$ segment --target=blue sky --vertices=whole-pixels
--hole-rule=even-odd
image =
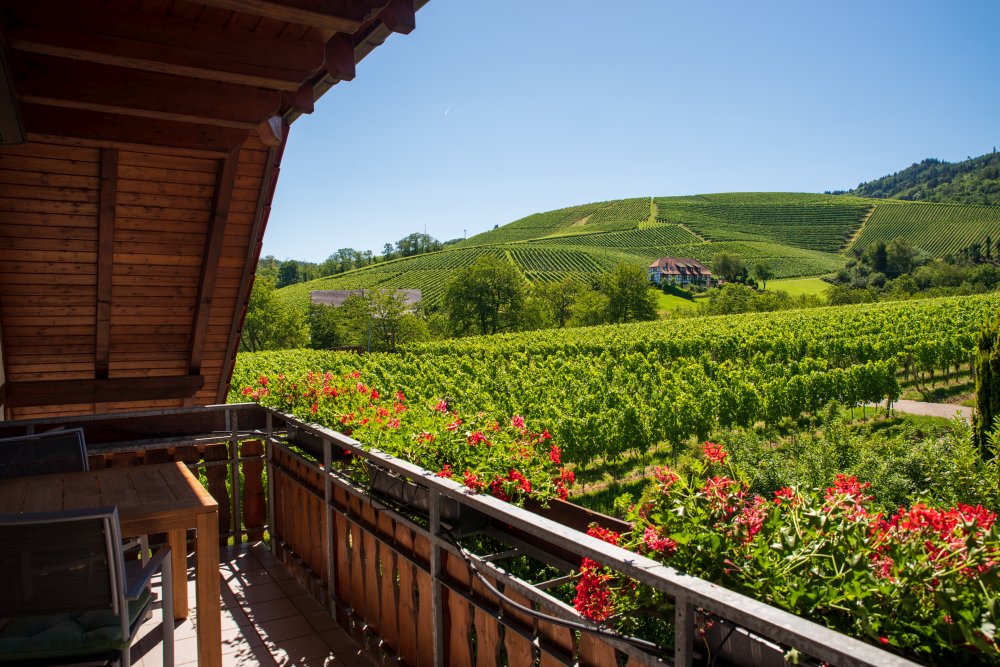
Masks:
[[[414,231],[425,231],[441,241],[481,232],[532,213],[608,199],[737,191],[819,191],[850,188],[930,156],[955,162],[1000,146],[1000,50],[997,46],[1000,2],[869,1],[864,2],[758,1],[431,0],[418,14],[414,33],[393,36],[358,65],[356,80],[336,85],[318,102],[315,113],[293,124],[264,244],[264,254],[319,262],[341,247],[376,250]]]

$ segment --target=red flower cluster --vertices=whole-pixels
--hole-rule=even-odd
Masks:
[[[643,535],[643,541],[647,548],[664,555],[668,555],[674,553],[677,548],[677,543],[667,537],[662,535],[658,529],[652,526],[647,526]]]
[[[552,444],[549,454],[549,458],[551,462],[557,465],[561,465],[561,450],[558,445]]]
[[[476,474],[467,469],[464,473],[464,482],[467,487],[475,492],[481,491],[484,487],[483,483]]]
[[[775,497],[773,502],[777,505],[781,505],[783,500],[786,500],[794,503],[795,495],[794,489],[788,487],[784,487],[774,492]]]
[[[560,476],[554,480],[555,486],[560,499],[567,500],[569,496],[569,487],[571,487],[575,481],[575,476],[573,472],[563,467],[560,471]]]
[[[679,478],[678,474],[668,467],[666,466],[655,467],[653,471],[654,477],[663,487],[662,491],[666,492]]]
[[[612,575],[600,564],[588,558],[583,558],[581,562],[580,578],[577,584],[576,593],[573,603],[575,608],[586,617],[599,622],[605,620],[614,614],[614,601],[609,585]],[[588,527],[587,534],[610,544],[617,545],[621,536],[615,531],[603,528],[594,523]]]
[[[614,614],[614,606],[608,583],[611,577],[599,564],[588,558],[583,558],[581,562],[580,578],[577,584],[576,595],[572,603],[577,611],[592,620],[600,622],[605,620]]]
[[[703,448],[703,453],[710,462],[717,463],[723,463],[727,457],[729,455],[722,446],[711,442],[705,441]]]
[[[451,465],[446,463],[439,472],[435,473],[437,477],[445,478],[449,478],[453,475],[453,471]]]

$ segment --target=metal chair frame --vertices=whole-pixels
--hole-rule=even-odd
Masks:
[[[121,621],[121,641],[123,646],[118,659],[112,663],[127,667],[131,666],[131,647],[136,631],[146,618],[148,609],[141,610],[134,625],[130,627],[128,602],[138,600],[151,582],[152,576],[159,570],[162,574],[161,599],[164,667],[174,667],[173,573],[169,546],[160,547],[130,582],[127,578],[122,555],[122,540],[119,517],[116,506],[58,512],[35,513],[12,515],[0,515],[0,527],[63,523],[84,520],[102,519],[107,553],[108,575],[112,592],[111,610]],[[85,661],[80,663],[68,663],[82,665],[95,663]],[[7,549],[17,549],[19,545],[9,545]]]

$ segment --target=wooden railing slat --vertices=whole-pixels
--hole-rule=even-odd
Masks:
[[[382,541],[393,542],[394,528],[392,519],[384,513],[379,513],[377,520],[378,529],[380,539],[377,543],[377,553],[380,569],[380,623],[382,638],[395,654],[399,652],[398,620],[399,606],[399,591],[396,584],[397,580],[398,557],[396,552]]]
[[[432,590],[433,582],[428,570],[418,569],[414,572],[419,604],[417,611],[417,629],[418,663],[422,666],[434,665],[434,639],[432,597]],[[414,533],[414,546],[413,553],[419,563],[429,568],[430,554],[430,544],[428,539],[418,533]]]
[[[402,524],[396,524],[395,536],[401,555],[397,561],[399,577],[398,616],[399,642],[396,654],[407,663],[413,665],[419,665],[418,643],[416,634],[418,607],[416,597],[418,589],[416,581],[417,573],[416,566],[403,556],[413,556],[413,531]]]
[[[505,641],[510,667],[532,667],[535,663],[535,651],[531,641],[517,632],[508,629],[505,633]],[[503,614],[505,618],[509,618],[512,622],[530,633],[534,627],[531,617],[505,606]],[[508,587],[503,593],[512,600],[522,605],[530,607],[531,602]]]
[[[243,495],[243,522],[247,530],[247,539],[252,542],[263,540],[264,528],[267,520],[266,501],[266,493],[263,483],[263,461],[259,460],[242,462],[244,486]],[[241,443],[241,456],[246,457],[259,456],[264,453],[264,447],[262,442],[258,440],[252,440]]]
[[[445,663],[452,665],[472,665],[471,625],[472,613],[472,605],[468,600],[453,591],[446,589],[444,598],[445,608],[445,644],[446,648]],[[469,579],[471,574],[464,560],[452,554],[444,555],[443,568],[444,574],[457,585],[465,584],[471,590]]]

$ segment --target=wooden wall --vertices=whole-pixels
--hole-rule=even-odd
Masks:
[[[50,380],[77,382],[96,378],[146,378],[203,374],[206,383],[193,397],[101,403],[12,407],[9,416],[13,419],[216,403],[234,318],[242,314],[237,302],[251,240],[269,150],[253,137],[229,159],[237,160],[230,200],[219,186],[225,176],[225,155],[161,148],[86,145],[53,137],[37,137],[25,145],[0,148],[0,306],[7,379],[11,383]],[[210,250],[210,231],[220,224],[222,249],[215,264],[203,266]],[[199,312],[205,321],[203,338],[195,334]]]

